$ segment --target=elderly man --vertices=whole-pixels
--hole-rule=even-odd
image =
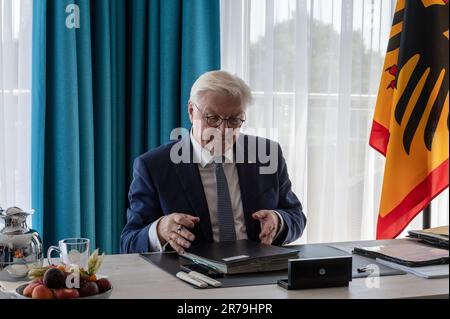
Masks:
[[[292,190],[285,161],[278,144],[270,140],[238,133],[245,119],[245,110],[252,100],[251,91],[243,80],[224,71],[214,71],[202,75],[192,87],[188,108],[192,128],[189,135],[179,140],[160,147],[137,158],[134,164],[134,178],[129,191],[129,206],[126,225],[121,235],[121,249],[123,253],[136,253],[165,250],[169,246],[181,254],[192,245],[201,242],[228,241],[248,239],[268,244],[280,245],[294,241],[301,236],[306,223],[301,204]],[[275,169],[263,171],[268,161],[261,160],[261,154],[267,155],[267,149],[271,150],[270,159],[275,162]],[[179,161],[174,154],[179,155],[180,150],[185,160]]]

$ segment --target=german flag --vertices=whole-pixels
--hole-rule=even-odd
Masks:
[[[370,140],[370,145],[386,157],[385,168],[377,228],[377,239],[388,239],[397,237],[415,216],[419,213],[438,195],[449,186],[449,9],[448,0],[398,0],[386,56],[374,117]]]

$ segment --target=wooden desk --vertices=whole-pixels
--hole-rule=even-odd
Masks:
[[[449,298],[449,279],[424,279],[409,275],[379,277],[380,288],[367,289],[366,284],[366,279],[355,279],[350,283],[349,287],[305,290],[288,291],[275,285],[256,286],[202,290],[193,288],[169,274],[147,262],[137,255],[117,255],[107,256],[101,272],[109,275],[115,287],[112,298],[173,298],[177,299],[196,298],[206,299],[213,298],[225,299],[230,298],[244,299],[263,298],[269,299],[288,298],[397,298]]]
[[[205,290],[195,289],[155,266],[147,262],[137,254],[130,255],[107,255],[99,272],[109,276],[115,287],[111,298],[132,299],[152,298],[159,299],[210,299],[247,299],[326,298],[340,298],[344,299],[355,298],[449,298],[449,279],[424,279],[411,275],[406,275],[379,277],[379,288],[366,288],[366,279],[353,279],[349,287],[288,291],[275,285],[254,286],[244,287],[209,289]],[[12,288],[13,284],[1,282],[8,288]]]

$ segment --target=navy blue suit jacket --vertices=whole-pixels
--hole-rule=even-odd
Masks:
[[[130,204],[127,213],[127,223],[123,230],[121,237],[121,253],[137,253],[148,252],[150,248],[148,232],[151,224],[162,216],[177,212],[200,217],[200,221],[192,231],[196,238],[193,244],[200,242],[213,242],[212,228],[206,199],[197,164],[189,160],[179,163],[174,163],[171,159],[170,154],[173,146],[188,145],[179,152],[190,151],[189,158],[192,159],[192,147],[189,136],[178,141],[173,142],[146,153],[137,158],[134,163],[133,179],[129,192],[129,200]],[[306,225],[306,218],[302,211],[301,203],[292,191],[285,161],[278,143],[258,137],[241,134],[235,146],[235,150],[240,149],[244,155],[244,160],[236,163],[239,180],[244,215],[248,238],[259,242],[260,222],[250,217],[253,213],[265,209],[279,212],[285,223],[284,231],[276,238],[273,244],[277,245],[293,241],[300,237]],[[261,174],[260,168],[268,165],[258,160],[254,161],[249,159],[254,157],[248,155],[249,141],[256,142],[257,148],[265,143],[267,151],[272,147],[278,151],[275,159],[278,163],[275,173],[271,174]]]

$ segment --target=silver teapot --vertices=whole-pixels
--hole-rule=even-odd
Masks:
[[[37,232],[28,228],[26,221],[32,213],[25,212],[21,209],[17,207],[12,207],[4,211],[0,208],[0,220],[3,220],[4,226],[0,231],[0,280],[13,281],[24,279],[27,275],[29,268],[35,266],[39,267],[43,265],[43,247],[41,238]]]

